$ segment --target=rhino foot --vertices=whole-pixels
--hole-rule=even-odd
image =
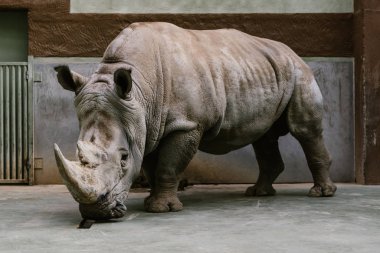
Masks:
[[[309,197],[329,197],[333,196],[337,188],[333,183],[327,183],[325,184],[315,184],[310,190],[308,194]]]
[[[276,191],[272,186],[273,185],[265,186],[258,186],[257,184],[253,186],[247,188],[245,194],[247,196],[271,196],[275,195]]]
[[[177,196],[168,196],[162,197],[151,195],[146,198],[144,202],[145,210],[148,212],[158,213],[169,212],[175,212],[180,211],[183,209],[183,205],[179,200]]]

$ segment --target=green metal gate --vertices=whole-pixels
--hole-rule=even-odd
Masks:
[[[33,99],[32,82],[30,73],[33,65],[27,62],[14,62],[0,63],[0,183],[27,183],[32,184],[33,180],[33,168],[32,164],[33,156]]]

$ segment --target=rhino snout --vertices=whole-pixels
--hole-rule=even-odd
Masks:
[[[84,219],[101,220],[106,220],[115,218],[119,218],[123,217],[126,213],[127,212],[127,208],[123,202],[116,200],[114,202],[108,203],[99,202],[94,204],[80,204],[79,206],[80,212],[82,216]]]
[[[77,147],[79,161],[70,161],[65,158],[57,145],[55,145],[55,155],[59,171],[68,189],[74,198],[79,204],[79,208],[83,218],[97,220],[104,220],[123,217],[127,211],[125,204],[127,199],[128,193],[122,182],[115,179],[109,167],[111,161],[107,161],[107,155],[100,147],[88,142],[78,141]],[[116,176],[120,174],[115,173]]]

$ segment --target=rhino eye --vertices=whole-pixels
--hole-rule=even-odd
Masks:
[[[126,161],[128,157],[128,155],[127,154],[123,154],[121,157],[122,162],[123,161]]]
[[[122,154],[121,159],[121,166],[124,167],[127,165],[127,161],[128,155],[126,154]]]

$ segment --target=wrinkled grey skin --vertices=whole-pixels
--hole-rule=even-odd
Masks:
[[[79,204],[83,218],[102,219],[117,218],[125,215],[127,195],[133,180],[137,177],[142,166],[151,186],[151,194],[145,201],[145,210],[152,212],[180,211],[183,207],[176,194],[179,176],[186,167],[198,149],[213,154],[223,154],[250,144],[254,147],[260,169],[259,179],[255,185],[247,189],[246,195],[259,196],[276,194],[271,184],[285,168],[278,148],[278,137],[290,132],[300,143],[305,153],[314,181],[310,196],[332,196],[336,189],[329,177],[330,158],[322,137],[322,96],[309,67],[288,47],[278,42],[251,36],[233,29],[201,31],[186,30],[167,23],[134,23],[120,33],[116,39],[109,45],[97,70],[90,78],[85,78],[63,66],[56,67],[59,82],[63,87],[76,93],[75,104],[80,124],[80,134],[77,147],[79,161],[73,162],[66,160],[56,145],[55,150],[58,167],[67,187]]]

